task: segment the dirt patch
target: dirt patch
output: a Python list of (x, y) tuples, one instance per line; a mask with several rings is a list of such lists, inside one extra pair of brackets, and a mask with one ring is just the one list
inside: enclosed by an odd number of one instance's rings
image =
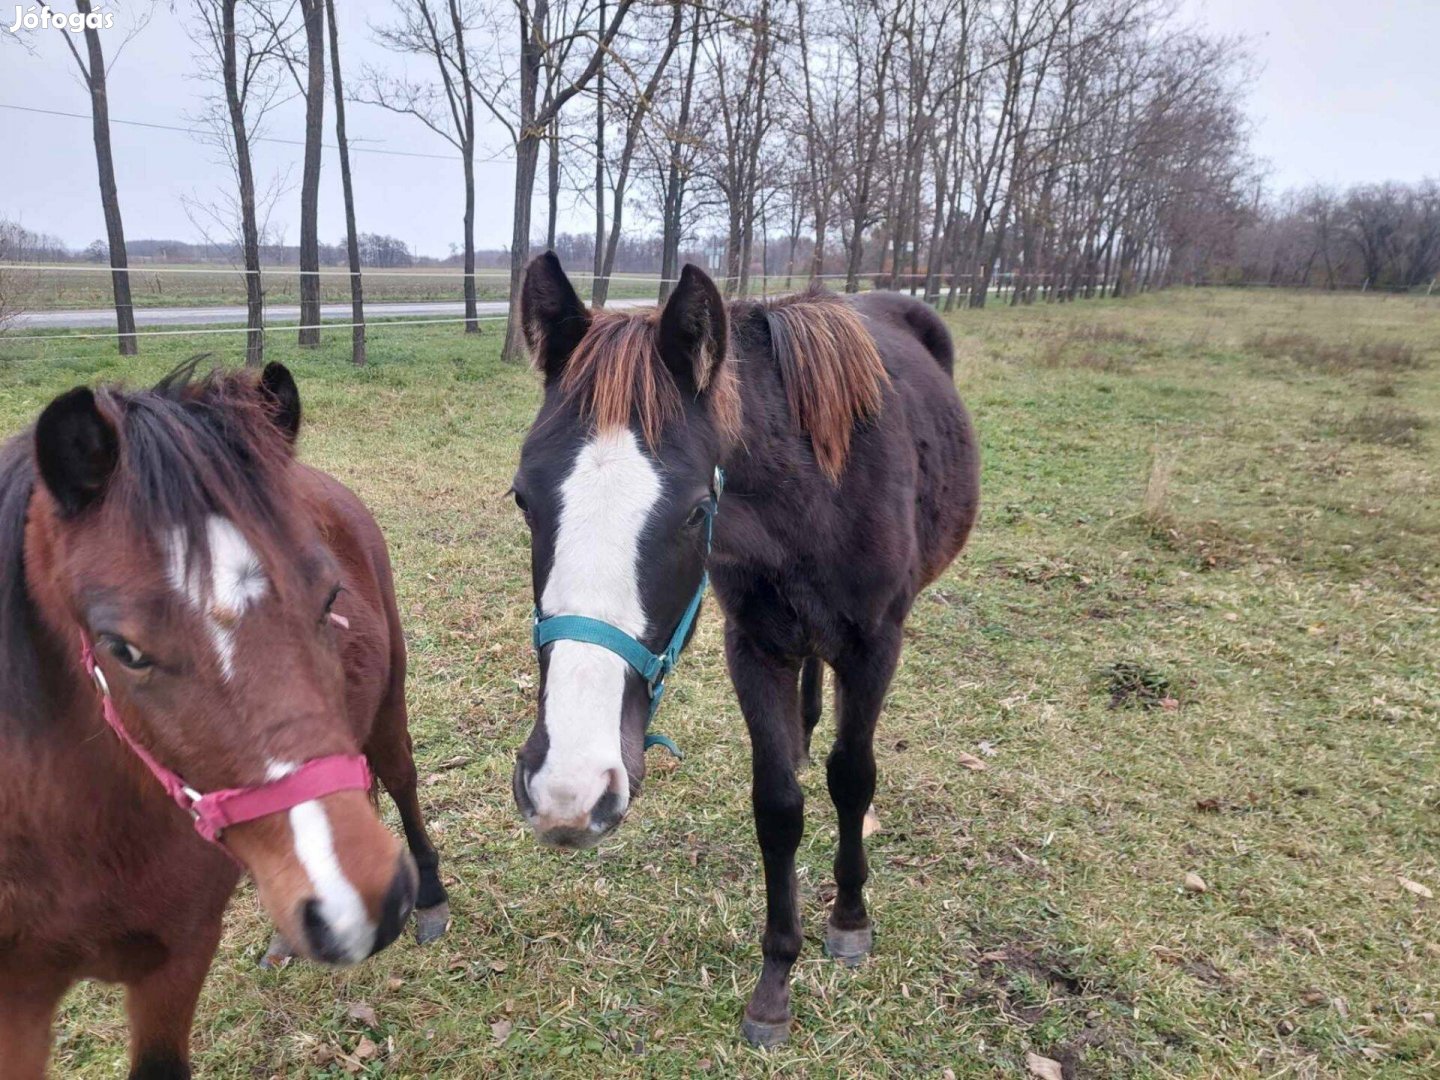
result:
[(1149, 709), (1178, 707), (1178, 702), (1173, 693), (1171, 681), (1165, 674), (1140, 661), (1122, 660), (1112, 664), (1100, 672), (1100, 680), (1104, 690), (1109, 694), (1111, 709), (1132, 706)]

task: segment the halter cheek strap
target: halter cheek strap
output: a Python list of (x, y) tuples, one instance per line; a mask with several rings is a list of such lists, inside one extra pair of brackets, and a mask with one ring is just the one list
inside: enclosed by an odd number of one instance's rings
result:
[(289, 810), (303, 803), (345, 790), (369, 790), (372, 781), (367, 759), (360, 755), (333, 755), (310, 760), (281, 779), (251, 787), (224, 789), (203, 795), (161, 763), (127, 731), (119, 715), (105, 677), (97, 663), (89, 636), (81, 631), (82, 663), (100, 692), (104, 720), (123, 744), (142, 762), (176, 804), (192, 816), (197, 833), (208, 842), (221, 846), (221, 835), (226, 828)]
[[(579, 615), (558, 615), (542, 617), (537, 605), (534, 617), (533, 642), (536, 652), (555, 641), (568, 640), (600, 646), (620, 657), (645, 680), (650, 700), (644, 747), (662, 746), (678, 759), (684, 758), (675, 741), (665, 735), (649, 730), (664, 694), (666, 678), (677, 665), (698, 615), (708, 584), (708, 572), (702, 572), (701, 581), (662, 653), (652, 653), (642, 642), (614, 625), (601, 620)], [(717, 466), (714, 473), (710, 497), (705, 507), (705, 552), (707, 561), (712, 549), (714, 524), (724, 486), (724, 472)]]

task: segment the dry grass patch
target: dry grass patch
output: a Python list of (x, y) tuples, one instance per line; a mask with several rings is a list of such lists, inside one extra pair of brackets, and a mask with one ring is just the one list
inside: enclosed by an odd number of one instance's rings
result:
[(1423, 362), (1419, 351), (1411, 345), (1395, 342), (1377, 342), (1359, 343), (1325, 341), (1305, 333), (1290, 332), (1286, 333), (1263, 333), (1248, 340), (1245, 344), (1246, 351), (1270, 359), (1289, 359), (1303, 368), (1330, 374), (1342, 374), (1356, 372), (1391, 373), (1411, 371), (1420, 368)]
[(1409, 449), (1416, 449), (1422, 444), (1421, 434), (1428, 426), (1428, 421), (1414, 410), (1393, 406), (1366, 407), (1354, 413), (1346, 413), (1336, 410), (1324, 410), (1316, 414), (1312, 423), (1316, 434), (1324, 438), (1338, 438), (1353, 442)]

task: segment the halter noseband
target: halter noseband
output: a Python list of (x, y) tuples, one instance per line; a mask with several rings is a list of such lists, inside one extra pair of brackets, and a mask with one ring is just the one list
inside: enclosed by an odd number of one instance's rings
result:
[[(558, 615), (542, 617), (537, 605), (534, 617), (533, 642), (536, 652), (554, 641), (569, 640), (600, 646), (619, 656), (645, 680), (650, 701), (643, 748), (661, 745), (679, 760), (684, 756), (671, 737), (649, 730), (664, 694), (666, 678), (676, 667), (697, 617), (708, 585), (708, 571), (702, 571), (701, 581), (663, 651), (654, 654), (639, 640), (615, 626), (602, 620), (580, 615)], [(705, 550), (707, 561), (712, 549), (714, 523), (724, 485), (724, 471), (716, 466), (710, 496), (704, 510), (706, 518)]]
[(82, 661), (86, 671), (93, 680), (101, 696), (104, 719), (123, 744), (128, 747), (158, 781), (173, 801), (191, 816), (196, 830), (204, 840), (221, 847), (221, 835), (226, 828), (292, 809), (300, 804), (346, 790), (370, 790), (371, 772), (363, 755), (333, 755), (312, 759), (280, 779), (252, 787), (228, 789), (203, 794), (187, 784), (178, 774), (161, 764), (126, 730), (115, 706), (103, 671), (99, 668), (88, 635), (81, 631)]

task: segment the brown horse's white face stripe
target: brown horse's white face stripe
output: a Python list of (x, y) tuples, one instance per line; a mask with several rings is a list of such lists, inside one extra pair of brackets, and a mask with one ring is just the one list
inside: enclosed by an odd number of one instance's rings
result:
[[(293, 838), (294, 852), (309, 881), (311, 894), (330, 936), (337, 955), (331, 958), (347, 962), (359, 961), (370, 955), (376, 940), (377, 922), (371, 915), (336, 853), (332, 828), (323, 800), (310, 800), (288, 810), (288, 821)], [(267, 769), (267, 779), (280, 780), (299, 768), (300, 763), (271, 762)]]
[(234, 676), (234, 625), (252, 605), (264, 598), (269, 586), (259, 559), (242, 534), (230, 520), (212, 515), (207, 524), (210, 564), (209, 581), (203, 581), (199, 566), (192, 561), (183, 533), (177, 530), (167, 537), (164, 546), (167, 556), (167, 577), (173, 587), (191, 606), (202, 614), (222, 672), (227, 681)]

